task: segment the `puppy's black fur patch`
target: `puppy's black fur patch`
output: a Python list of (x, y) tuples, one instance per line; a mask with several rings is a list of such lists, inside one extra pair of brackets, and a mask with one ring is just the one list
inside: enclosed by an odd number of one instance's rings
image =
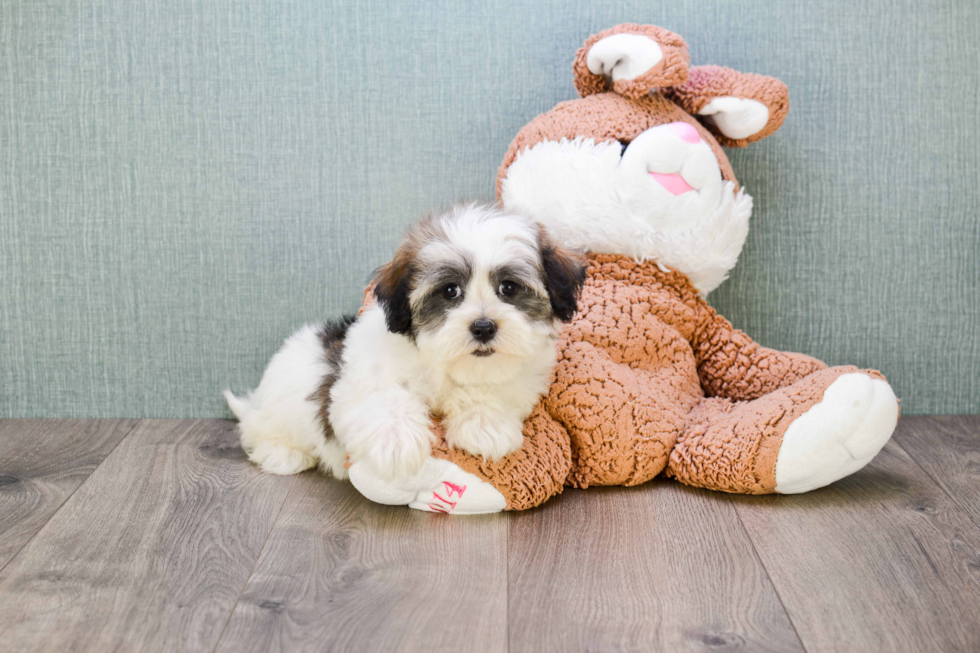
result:
[[(417, 335), (420, 331), (437, 329), (445, 322), (448, 312), (463, 300), (465, 291), (472, 275), (472, 266), (465, 255), (461, 255), (462, 262), (458, 263), (445, 263), (434, 269), (425, 271), (426, 287), (431, 286), (432, 290), (424, 297), (416, 302), (416, 306), (412, 316), (412, 333)], [(461, 293), (458, 298), (450, 299), (445, 297), (442, 292), (444, 288), (452, 283), (460, 287)]]
[(411, 336), (413, 332), (412, 315), (409, 299), (414, 278), (417, 270), (412, 258), (399, 251), (392, 261), (378, 269), (374, 275), (375, 286), (374, 291), (375, 299), (384, 311), (388, 330), (392, 333)]
[(528, 272), (522, 267), (513, 267), (505, 265), (491, 273), (491, 282), (495, 287), (507, 280), (515, 282), (518, 286), (518, 291), (511, 296), (498, 295), (503, 302), (510, 304), (527, 315), (530, 320), (541, 322), (550, 321), (554, 316), (550, 298), (541, 297), (529, 287), (525, 276)]
[(326, 321), (320, 328), (317, 334), (323, 347), (328, 364), (338, 372), (340, 368), (344, 342), (349, 328), (358, 318), (354, 315), (345, 315), (338, 319)]
[(308, 400), (319, 402), (318, 414), (324, 434), (327, 439), (333, 438), (334, 434), (329, 420), (329, 414), (331, 403), (330, 390), (340, 374), (342, 366), (342, 358), (346, 336), (350, 326), (357, 320), (356, 316), (346, 315), (337, 320), (329, 320), (322, 325), (317, 333), (324, 352), (324, 358), (331, 370), (324, 376), (317, 390)]
[(586, 266), (584, 261), (576, 254), (552, 244), (542, 229), (541, 248), (544, 282), (551, 301), (551, 306), (555, 316), (563, 322), (570, 322), (577, 311), (578, 298), (586, 277)]

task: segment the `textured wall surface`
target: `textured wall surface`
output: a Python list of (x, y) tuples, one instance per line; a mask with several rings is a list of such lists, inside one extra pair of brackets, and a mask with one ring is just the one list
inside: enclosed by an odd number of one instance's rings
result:
[(693, 63), (715, 63), (776, 76), (788, 83), (794, 108), (782, 130), (759, 145), (731, 153), (737, 175), (757, 201), (752, 228), (738, 268), (710, 301), (764, 345), (812, 353), (828, 361), (880, 368), (890, 377), (907, 413), (980, 412), (980, 194), (977, 135), (980, 130), (980, 3), (969, 0), (780, 2), (743, 0), (454, 2), (438, 0), (381, 3), (326, 0), (0, 0), (0, 416), (224, 416), (221, 388), (244, 390), (257, 384), (264, 364), (286, 335), (302, 323), (356, 308), (367, 274), (390, 254), (403, 226), (427, 208), (466, 198), (491, 199), (495, 170), (514, 134), (533, 116), (574, 95), (570, 66), (576, 49), (589, 34), (623, 21), (655, 23), (680, 33), (690, 44)]

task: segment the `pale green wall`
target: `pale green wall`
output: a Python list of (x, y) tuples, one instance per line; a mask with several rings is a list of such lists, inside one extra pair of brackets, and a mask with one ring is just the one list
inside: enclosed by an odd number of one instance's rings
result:
[(980, 2), (915, 2), (714, 1), (340, 2), (325, 0), (0, 0), (0, 416), (224, 416), (219, 390), (256, 385), (267, 357), (297, 325), (356, 307), (365, 277), (389, 254), (403, 226), (428, 207), (463, 198), (490, 198), (497, 165), (516, 131), (533, 116), (574, 95), (569, 67), (575, 50), (589, 34), (622, 21), (652, 22), (686, 37), (695, 63), (714, 63), (777, 76), (790, 86), (793, 108), (783, 130), (758, 146), (730, 153), (738, 176), (757, 202), (741, 264), (711, 300), (729, 319), (767, 345), (812, 353), (827, 361), (881, 368), (892, 381), (907, 413), (980, 412), (980, 194), (977, 135), (980, 130)]

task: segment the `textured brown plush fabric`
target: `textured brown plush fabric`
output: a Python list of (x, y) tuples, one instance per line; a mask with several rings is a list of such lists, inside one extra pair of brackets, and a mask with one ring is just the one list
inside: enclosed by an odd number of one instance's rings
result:
[[(561, 491), (561, 485), (583, 488), (593, 485), (633, 485), (645, 482), (662, 472), (687, 484), (734, 493), (765, 494), (775, 489), (775, 463), (782, 437), (791, 422), (822, 399), (824, 390), (840, 375), (860, 371), (853, 367), (829, 368), (812, 357), (762, 348), (709, 307), (682, 273), (661, 271), (655, 263), (640, 263), (614, 255), (590, 255), (588, 275), (577, 315), (561, 336), (554, 383), (525, 424), (525, 445), (519, 452), (495, 463), (448, 449), (442, 437), (433, 452), (491, 483), (506, 497), (509, 511), (533, 507)], [(740, 348), (736, 356), (729, 356), (731, 346)], [(864, 371), (878, 379), (879, 372)], [(721, 383), (714, 374), (723, 371)]]
[(737, 402), (727, 398), (705, 398), (690, 416), (688, 425), (671, 454), (666, 474), (687, 484), (734, 493), (760, 494), (771, 493), (775, 490), (775, 465), (783, 435), (793, 421), (822, 399), (824, 390), (841, 375), (859, 371), (853, 367), (841, 367), (823, 370), (770, 394), (751, 401)]
[[(732, 328), (730, 322), (715, 312), (712, 308), (705, 306), (705, 314), (701, 325), (692, 342), (698, 362), (698, 370), (705, 393), (709, 396), (725, 397), (737, 400), (748, 400), (755, 399), (800, 380), (812, 373), (827, 368), (825, 363), (804, 354), (781, 352), (760, 346), (742, 332)], [(756, 373), (746, 374), (741, 371), (747, 361), (753, 369), (764, 370), (764, 374)]]
[(686, 111), (692, 114), (696, 114), (713, 99), (720, 96), (730, 96), (759, 101), (769, 108), (769, 120), (762, 130), (746, 139), (732, 139), (725, 136), (712, 126), (708, 127), (724, 147), (743, 147), (769, 136), (781, 126), (789, 110), (789, 98), (787, 85), (776, 79), (752, 73), (743, 73), (724, 67), (708, 65), (691, 68), (687, 83), (665, 90), (666, 95)]
[(575, 85), (581, 97), (610, 90), (610, 83), (605, 76), (592, 74), (587, 65), (587, 56), (592, 46), (601, 39), (618, 34), (636, 34), (646, 36), (657, 42), (663, 53), (663, 58), (651, 69), (633, 80), (620, 80), (613, 83), (612, 90), (627, 98), (638, 99), (654, 88), (676, 86), (684, 83), (687, 79), (690, 58), (685, 41), (678, 35), (663, 28), (651, 25), (622, 24), (591, 36), (577, 52), (573, 67)]
[(565, 428), (548, 416), (540, 402), (524, 423), (525, 440), (521, 450), (497, 462), (488, 461), (448, 447), (441, 427), (435, 429), (437, 440), (433, 448), (433, 456), (449, 460), (468, 472), (474, 474), (495, 486), (507, 500), (507, 510), (519, 510), (536, 506), (562, 491), (572, 465), (570, 443)]
[(696, 292), (681, 273), (660, 271), (654, 263), (641, 264), (612, 255), (592, 255), (576, 319), (563, 331), (555, 381), (545, 402), (548, 411), (568, 430), (572, 443), (573, 467), (568, 484), (578, 487), (642, 483), (661, 472), (691, 409), (696, 405), (701, 393), (695, 357), (688, 341), (694, 334), (697, 318)]

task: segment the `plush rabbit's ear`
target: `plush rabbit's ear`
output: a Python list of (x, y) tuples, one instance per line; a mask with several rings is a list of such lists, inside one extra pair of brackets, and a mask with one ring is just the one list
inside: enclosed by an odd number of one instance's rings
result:
[(782, 82), (771, 77), (749, 73), (743, 73), (727, 68), (716, 66), (697, 66), (691, 68), (688, 81), (683, 85), (665, 90), (666, 94), (686, 111), (695, 116), (717, 137), (720, 144), (730, 147), (742, 147), (772, 134), (781, 126), (789, 109), (788, 89)]
[(636, 99), (645, 95), (652, 89), (683, 84), (688, 78), (689, 56), (686, 43), (681, 37), (665, 29), (651, 25), (622, 24), (590, 37), (578, 51), (573, 66), (576, 88), (582, 97), (610, 90), (629, 98)]

